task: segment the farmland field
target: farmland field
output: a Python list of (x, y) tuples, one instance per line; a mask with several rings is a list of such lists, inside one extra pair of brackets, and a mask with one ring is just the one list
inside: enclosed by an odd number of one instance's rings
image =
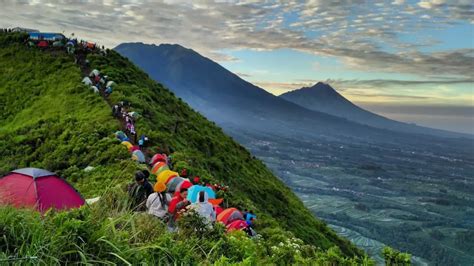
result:
[(370, 254), (375, 256), (385, 244), (413, 254), (415, 264), (435, 263), (447, 265), (473, 265), (474, 259), (474, 151), (472, 140), (444, 140), (435, 143), (431, 140), (418, 139), (394, 144), (367, 142), (328, 138), (319, 138), (315, 140), (300, 140), (250, 134), (241, 134), (235, 137), (267, 164), (281, 179), (295, 191), (309, 209), (323, 219), (342, 235), (346, 236)]

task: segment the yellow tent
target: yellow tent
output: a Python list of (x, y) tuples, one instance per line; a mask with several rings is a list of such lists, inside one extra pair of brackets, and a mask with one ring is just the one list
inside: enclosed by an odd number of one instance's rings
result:
[(168, 170), (166, 170), (162, 172), (157, 176), (157, 182), (166, 184), (168, 180), (172, 177), (178, 176), (180, 175), (176, 172)]
[(124, 141), (120, 143), (128, 148), (126, 149), (129, 149), (133, 147), (133, 146), (130, 142), (126, 141)]

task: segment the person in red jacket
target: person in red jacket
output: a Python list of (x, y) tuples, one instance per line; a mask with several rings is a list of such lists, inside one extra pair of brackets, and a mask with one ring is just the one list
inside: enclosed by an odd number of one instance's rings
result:
[(175, 221), (179, 218), (179, 212), (184, 209), (189, 205), (192, 203), (188, 200), (187, 201), (188, 188), (185, 187), (180, 189), (179, 193), (176, 193), (174, 197), (172, 199), (169, 205), (168, 211), (173, 217)]

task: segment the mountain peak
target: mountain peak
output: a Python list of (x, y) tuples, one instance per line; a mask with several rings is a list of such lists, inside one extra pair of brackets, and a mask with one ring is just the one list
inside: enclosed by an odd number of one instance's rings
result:
[(309, 89), (313, 91), (317, 91), (319, 92), (324, 91), (330, 93), (339, 95), (335, 89), (333, 87), (326, 83), (321, 82), (317, 82), (316, 84), (309, 88)]
[(181, 44), (177, 44), (161, 43), (163, 44), (159, 44), (157, 47), (161, 49), (176, 50), (188, 51), (192, 51), (192, 49), (189, 49), (180, 45)]
[(282, 98), (295, 96), (298, 95), (304, 97), (315, 97), (320, 99), (343, 98), (333, 87), (326, 83), (322, 82), (317, 82), (317, 83), (310, 87), (303, 87), (303, 88), (287, 92), (279, 96), (283, 97)]

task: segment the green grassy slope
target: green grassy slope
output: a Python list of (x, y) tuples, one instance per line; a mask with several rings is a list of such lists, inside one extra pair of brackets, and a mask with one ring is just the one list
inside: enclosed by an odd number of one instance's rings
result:
[[(53, 53), (40, 51), (34, 48), (28, 48), (17, 39), (20, 35), (0, 34), (0, 176), (16, 168), (31, 166), (55, 171), (68, 179), (86, 197), (96, 196), (105, 191), (107, 187), (129, 182), (134, 171), (140, 167), (130, 160), (127, 152), (111, 135), (120, 127), (119, 122), (112, 117), (110, 109), (105, 101), (80, 83), (82, 76), (79, 67), (74, 64), (72, 57), (61, 52)], [(210, 181), (223, 182), (231, 188), (227, 196), (228, 205), (252, 209), (257, 212), (262, 227), (273, 228), (282, 227), (308, 243), (325, 250), (333, 246), (338, 246), (346, 256), (361, 255), (360, 251), (347, 241), (339, 237), (322, 222), (316, 219), (303, 205), (301, 201), (258, 160), (251, 156), (248, 151), (223, 133), (221, 129), (193, 110), (169, 91), (155, 82), (126, 59), (111, 50), (107, 56), (89, 55), (91, 66), (102, 71), (118, 84), (111, 97), (111, 101), (127, 100), (131, 102), (133, 109), (143, 115), (136, 125), (138, 133), (148, 135), (155, 146), (174, 151), (173, 160), (177, 168), (186, 167), (192, 173)], [(89, 165), (97, 168), (87, 173), (82, 169)], [(175, 132), (175, 123), (179, 123), (177, 132)]]

